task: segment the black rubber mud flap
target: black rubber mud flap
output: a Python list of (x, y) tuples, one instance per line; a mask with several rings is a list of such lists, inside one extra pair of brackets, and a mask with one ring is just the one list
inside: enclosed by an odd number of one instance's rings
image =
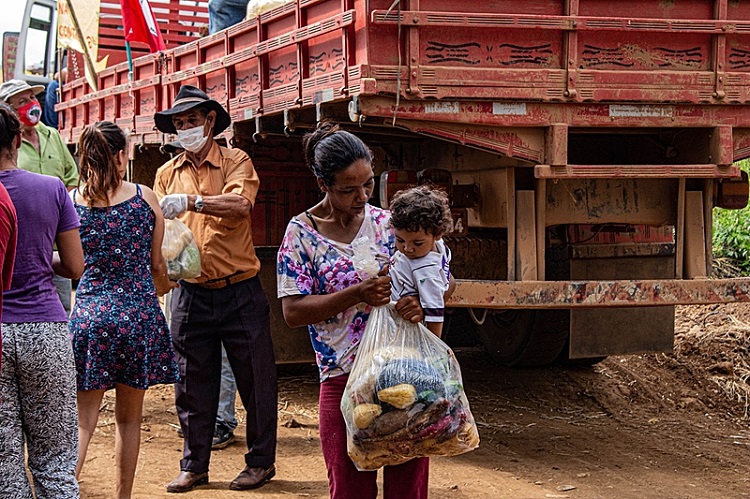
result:
[(571, 367), (591, 367), (606, 359), (608, 356), (600, 356), (581, 358), (571, 359), (569, 354), (570, 352), (570, 338), (568, 337), (564, 346), (555, 362), (562, 366)]

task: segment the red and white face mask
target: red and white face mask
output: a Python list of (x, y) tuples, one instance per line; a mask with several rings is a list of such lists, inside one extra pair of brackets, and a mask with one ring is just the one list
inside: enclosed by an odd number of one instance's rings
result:
[(17, 109), (19, 119), (23, 125), (30, 126), (34, 126), (40, 121), (42, 113), (41, 107), (38, 101), (34, 99), (23, 106)]

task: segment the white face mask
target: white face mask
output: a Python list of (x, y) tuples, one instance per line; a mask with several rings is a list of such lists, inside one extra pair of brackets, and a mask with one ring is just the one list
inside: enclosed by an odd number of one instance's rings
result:
[(208, 140), (208, 136), (204, 136), (204, 126), (199, 126), (184, 130), (178, 130), (177, 133), (179, 141), (182, 147), (189, 152), (196, 153), (202, 149)]

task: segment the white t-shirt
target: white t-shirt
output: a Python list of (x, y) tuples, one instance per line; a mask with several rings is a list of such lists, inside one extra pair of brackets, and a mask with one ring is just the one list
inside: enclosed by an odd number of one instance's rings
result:
[(410, 259), (397, 250), (391, 259), (390, 274), (392, 281), (392, 293), (391, 298), (394, 302), (405, 296), (418, 295), (425, 315), (425, 322), (443, 322), (444, 310), (444, 294), (449, 285), (451, 252), (442, 240), (437, 240), (435, 249), (423, 257), (414, 259)]

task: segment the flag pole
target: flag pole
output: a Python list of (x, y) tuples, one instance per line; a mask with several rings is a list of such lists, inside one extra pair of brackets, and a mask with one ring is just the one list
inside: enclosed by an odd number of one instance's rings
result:
[(128, 81), (132, 84), (134, 72), (130, 42), (126, 40), (125, 44), (127, 57), (128, 67)]
[(71, 0), (65, 0), (67, 4), (72, 21), (76, 31), (76, 33), (84, 51), (85, 64), (91, 75), (91, 81), (89, 81), (94, 91), (98, 91), (98, 87), (96, 78), (97, 74), (94, 63), (91, 57), (87, 43), (83, 38), (83, 34), (81, 30), (80, 25)]

